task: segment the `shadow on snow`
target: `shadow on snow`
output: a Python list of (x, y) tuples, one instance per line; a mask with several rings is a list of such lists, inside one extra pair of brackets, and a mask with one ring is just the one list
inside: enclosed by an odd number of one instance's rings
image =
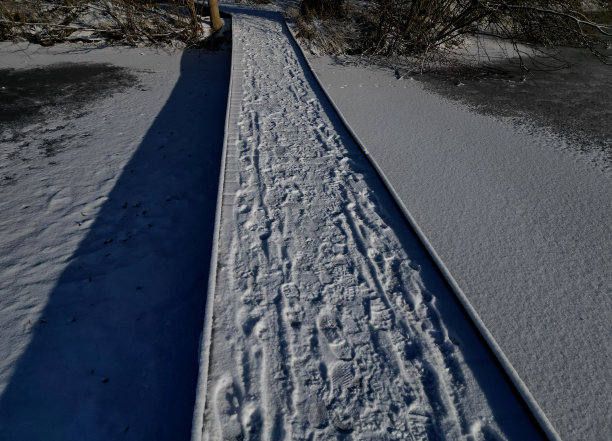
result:
[[(207, 55), (204, 60), (198, 51), (184, 51), (181, 61), (181, 73), (171, 95), (122, 173), (91, 228), (52, 291), (42, 316), (44, 320), (34, 326), (32, 339), (20, 360), (0, 401), (0, 439), (25, 441), (34, 440), (189, 439), (198, 370), (199, 340), (202, 327), (214, 223), (228, 83), (229, 57), (227, 52)], [(211, 75), (224, 76), (213, 81)]]

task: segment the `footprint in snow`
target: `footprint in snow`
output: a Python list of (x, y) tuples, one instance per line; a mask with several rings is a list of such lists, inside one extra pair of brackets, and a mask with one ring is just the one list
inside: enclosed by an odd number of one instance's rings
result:
[(240, 393), (234, 382), (230, 377), (221, 378), (218, 383), (215, 395), (215, 410), (218, 426), (220, 430), (222, 440), (237, 441), (243, 439), (243, 431), (240, 419)]
[(342, 336), (342, 332), (339, 326), (335, 315), (329, 312), (322, 312), (320, 315), (317, 323), (318, 329), (324, 336), (332, 353), (340, 360), (351, 360), (353, 357), (353, 349), (346, 339)]

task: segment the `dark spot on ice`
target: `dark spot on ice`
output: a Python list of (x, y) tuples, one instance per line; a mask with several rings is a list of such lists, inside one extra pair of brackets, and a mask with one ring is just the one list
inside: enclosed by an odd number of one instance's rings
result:
[(59, 110), (65, 113), (72, 113), (80, 110), (82, 106), (93, 101), (109, 96), (113, 93), (135, 85), (137, 81), (137, 77), (124, 68), (102, 63), (91, 64), (81, 63), (58, 63), (47, 66), (25, 69), (0, 69), (0, 83), (4, 86), (0, 91), (0, 128), (7, 124), (22, 124), (34, 120), (40, 120), (40, 116), (55, 116)]

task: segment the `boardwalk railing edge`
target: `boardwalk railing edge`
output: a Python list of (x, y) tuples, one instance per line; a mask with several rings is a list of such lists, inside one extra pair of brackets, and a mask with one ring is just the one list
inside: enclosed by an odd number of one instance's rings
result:
[(363, 153), (376, 172), (394, 201), (411, 227), (461, 305), (493, 355), (520, 396), (545, 435), (551, 441), (562, 441), (560, 437), (506, 356), (501, 349), (469, 300), (437, 253), (433, 246), (415, 220), (411, 213), (397, 194), (393, 186), (361, 140), (353, 130), (341, 111), (326, 90), (309, 61), (290, 26), (283, 20), (284, 24), (315, 80), (331, 106), (336, 112), (345, 128)]
[(229, 21), (232, 34), (230, 66), (230, 75), (226, 108), (224, 135), (222, 150), (216, 209), (207, 292), (205, 307), (204, 325), (201, 337), (199, 351), (199, 371), (195, 397), (191, 441), (201, 441), (203, 436), (204, 415), (206, 402), (208, 379), (208, 372), (210, 364), (210, 355), (214, 306), (218, 261), (218, 247), (221, 223), (223, 198), (228, 145), (228, 141), (231, 134), (232, 115), (236, 113), (232, 108), (232, 99), (233, 89), (240, 84), (235, 77), (235, 64), (236, 53), (233, 40), (233, 31), (235, 24), (233, 19), (224, 19)]

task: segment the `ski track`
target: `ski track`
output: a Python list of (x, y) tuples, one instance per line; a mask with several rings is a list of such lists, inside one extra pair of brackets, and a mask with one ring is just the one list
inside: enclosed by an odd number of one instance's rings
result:
[(486, 408), (476, 414), (461, 404), (475, 383), (464, 380), (468, 371), (459, 348), (452, 343), (435, 307), (435, 298), (422, 283), (418, 265), (412, 264), (396, 232), (388, 226), (388, 216), (398, 216), (395, 206), (381, 207), (370, 185), (376, 175), (347, 134), (337, 132), (313, 90), (277, 14), (260, 13), (233, 16), (234, 71), (243, 73), (238, 79), (243, 95), (231, 98), (239, 117), (234, 136), (229, 137), (223, 202), (209, 374), (204, 422), (204, 439), (250, 440), (269, 439), (457, 440), (504, 439)]

